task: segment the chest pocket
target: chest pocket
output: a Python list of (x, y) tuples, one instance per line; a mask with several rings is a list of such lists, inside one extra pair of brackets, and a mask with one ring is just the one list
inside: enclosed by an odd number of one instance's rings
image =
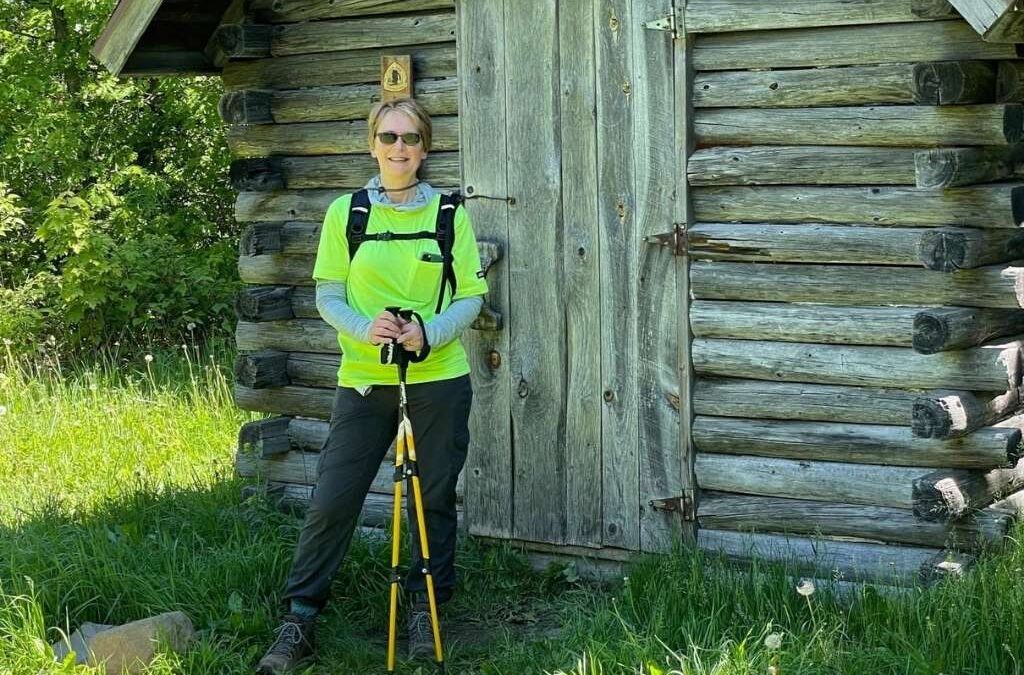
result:
[(424, 239), (415, 241), (417, 245), (413, 247), (414, 255), (405, 272), (404, 294), (414, 303), (421, 306), (432, 305), (436, 302), (439, 295), (443, 274), (443, 261), (437, 241)]

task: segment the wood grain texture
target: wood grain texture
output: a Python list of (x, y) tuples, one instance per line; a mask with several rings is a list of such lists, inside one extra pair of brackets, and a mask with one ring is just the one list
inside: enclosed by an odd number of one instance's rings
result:
[(706, 222), (721, 222), (728, 221), (798, 223), (802, 222), (861, 223), (881, 225), (931, 226), (951, 225), (990, 228), (1018, 228), (1024, 220), (1024, 185), (1010, 183), (987, 186), (957, 188), (940, 191), (923, 191), (908, 187), (707, 187), (694, 190), (694, 204), (696, 219)]
[(733, 70), (761, 68), (768, 64), (775, 68), (787, 68), (948, 61), (1016, 59), (1017, 55), (1013, 45), (987, 43), (964, 21), (937, 21), (891, 25), (875, 25), (764, 31), (746, 31), (717, 35), (700, 36), (694, 44), (694, 65), (697, 70)]
[(635, 54), (633, 32), (640, 29), (638, 16), (633, 16), (631, 0), (598, 0), (595, 17), (597, 71), (598, 169), (600, 272), (602, 288), (597, 327), (601, 337), (601, 372), (603, 395), (602, 432), (604, 545), (637, 550), (640, 546), (639, 444), (637, 366), (637, 276), (638, 252), (635, 160), (633, 153), (633, 130), (639, 112), (631, 98), (635, 83), (633, 65)]
[(563, 268), (566, 333), (566, 495), (568, 510), (566, 517), (566, 543), (574, 545), (599, 547), (602, 541), (603, 521), (600, 459), (602, 452), (601, 425), (602, 402), (600, 340), (593, 324), (593, 309), (600, 304), (601, 285), (599, 274), (596, 89), (594, 1), (590, 0), (564, 0), (558, 4), (560, 70), (560, 99), (563, 244), (561, 263)]
[(693, 343), (693, 363), (698, 374), (743, 378), (890, 388), (928, 389), (933, 388), (958, 388), (986, 391), (1002, 391), (1019, 385), (1021, 376), (1020, 359), (1021, 340), (1012, 340), (967, 350), (929, 355), (918, 354), (909, 348), (729, 340), (700, 338)]
[[(771, 265), (729, 262), (694, 262), (691, 269), (691, 281), (694, 297), (702, 299), (745, 300), (780, 302), (815, 302), (850, 305), (956, 306), (1018, 309), (1024, 307), (1024, 269), (1019, 262), (958, 271), (952, 274), (930, 270), (898, 267), (775, 264)], [(894, 298), (892, 288), (899, 288), (899, 296)]]
[(889, 425), (907, 425), (911, 417), (911, 410), (916, 394), (908, 390), (754, 380), (735, 378), (700, 377), (696, 383), (693, 405), (698, 415), (821, 421)]
[(900, 0), (791, 0), (785, 3), (752, 3), (741, 0), (689, 0), (686, 6), (687, 30), (696, 33), (710, 33), (861, 24), (882, 24), (956, 18), (957, 14), (947, 2), (933, 0), (929, 2)]
[(1019, 104), (989, 104), (934, 107), (926, 106), (879, 106), (767, 109), (720, 108), (699, 110), (696, 115), (695, 128), (698, 144), (702, 146), (735, 145), (824, 145), (893, 146), (1005, 145), (1019, 143), (1024, 136), (1024, 108)]

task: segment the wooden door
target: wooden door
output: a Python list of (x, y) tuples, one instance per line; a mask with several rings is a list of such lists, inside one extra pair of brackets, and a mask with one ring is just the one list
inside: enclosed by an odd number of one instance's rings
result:
[(479, 238), (500, 241), (506, 254), (489, 276), (489, 303), (504, 316), (502, 331), (475, 333), (469, 340), (476, 392), (465, 509), (472, 533), (551, 544), (635, 550), (664, 550), (680, 537), (680, 514), (650, 507), (681, 496), (687, 470), (681, 430), (688, 397), (679, 377), (686, 312), (682, 261), (655, 236), (673, 232), (684, 194), (676, 188), (682, 172), (678, 130), (677, 46), (671, 34), (643, 27), (673, 11), (663, 2), (644, 0), (475, 0), (458, 3), (458, 51), (463, 187)]

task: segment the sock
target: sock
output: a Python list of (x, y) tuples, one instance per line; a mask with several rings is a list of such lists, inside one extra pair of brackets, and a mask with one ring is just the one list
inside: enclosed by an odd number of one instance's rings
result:
[(294, 599), (290, 601), (290, 613), (291, 613), (307, 621), (315, 619), (319, 612), (318, 608), (304, 603), (299, 600)]

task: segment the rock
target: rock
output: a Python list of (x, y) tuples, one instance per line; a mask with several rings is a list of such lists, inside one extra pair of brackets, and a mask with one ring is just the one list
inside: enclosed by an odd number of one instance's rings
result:
[[(105, 662), (107, 675), (123, 675), (140, 672), (153, 658), (158, 648), (164, 646), (178, 653), (184, 652), (194, 635), (192, 623), (183, 612), (170, 612), (118, 626), (108, 627), (96, 624), (86, 624), (71, 636), (71, 647), (80, 663), (83, 653), (87, 654), (86, 663), (92, 667)], [(76, 634), (84, 644), (84, 651), (76, 641)]]
[(83, 665), (87, 663), (88, 643), (97, 633), (113, 628), (115, 626), (86, 622), (66, 639), (62, 639), (52, 645), (55, 657), (58, 662), (63, 662), (69, 653), (75, 652), (76, 664)]

